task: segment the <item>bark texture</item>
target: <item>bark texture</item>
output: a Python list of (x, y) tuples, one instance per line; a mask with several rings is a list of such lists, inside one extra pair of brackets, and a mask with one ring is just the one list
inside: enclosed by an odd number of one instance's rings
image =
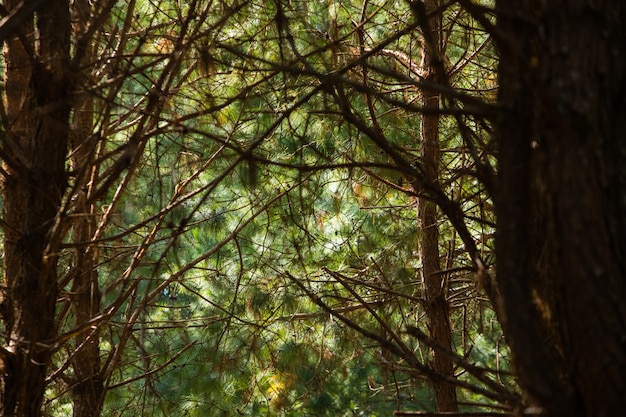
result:
[[(59, 222), (58, 212), (66, 186), (65, 167), (69, 127), (71, 85), (69, 67), (70, 23), (68, 2), (63, 0), (48, 0), (37, 12), (36, 27), (31, 19), (22, 24), (14, 36), (5, 43), (5, 99), (7, 114), (2, 150), (6, 174), (3, 185), (4, 245), (4, 275), (2, 299), (2, 313), (5, 324), (5, 346), (2, 351), (5, 370), (2, 379), (2, 416), (39, 416), (44, 395), (46, 371), (51, 359), (51, 341), (55, 334), (55, 306), (57, 295), (57, 273)], [(4, 3), (9, 11), (17, 7), (19, 1), (11, 0)]]
[[(73, 227), (73, 242), (86, 242), (75, 250), (70, 278), (72, 283), (71, 294), (71, 304), (74, 317), (74, 327), (79, 328), (99, 313), (101, 297), (98, 282), (98, 251), (95, 245), (88, 244), (93, 238), (97, 227), (96, 220), (96, 205), (92, 199), (97, 178), (98, 169), (94, 161), (98, 140), (93, 131), (95, 99), (90, 95), (84, 94), (75, 100), (73, 115), (71, 122), (72, 130), (70, 137), (71, 161), (73, 169), (77, 174), (76, 182), (75, 213)], [(72, 361), (72, 367), (74, 371), (72, 385), (73, 417), (84, 417), (99, 416), (102, 410), (104, 397), (104, 384), (102, 380), (99, 335), (97, 329), (90, 328), (76, 336)], [(90, 63), (94, 61), (95, 53), (94, 45), (84, 41), (83, 37), (88, 30), (90, 6), (87, 0), (74, 0), (72, 5), (73, 25), (75, 36), (75, 74), (81, 74), (77, 81), (83, 86), (90, 86), (90, 78), (82, 73), (80, 68), (89, 68)]]
[(496, 205), (498, 223), (497, 232), (498, 281), (504, 302), (504, 328), (527, 403), (542, 409), (548, 416), (611, 416), (623, 409), (623, 396), (626, 391), (626, 356), (624, 348), (626, 329), (626, 212), (626, 90), (626, 30), (626, 6), (622, 1), (560, 0), (545, 2), (526, 0), (499, 0), (497, 4), (497, 36), (500, 55), (499, 117), (496, 128), (499, 145), (499, 186)]
[[(424, 291), (424, 306), (431, 338), (440, 346), (452, 349), (451, 331), (449, 317), (449, 308), (446, 296), (446, 276), (441, 273), (437, 205), (431, 201), (420, 198), (418, 202), (418, 219), (420, 226), (419, 250), (422, 263), (422, 280)], [(421, 161), (426, 181), (436, 184), (438, 180), (439, 162), (439, 114), (434, 111), (422, 115), (420, 129), (421, 151)], [(422, 61), (420, 66), (422, 75), (427, 82), (437, 83), (436, 60), (440, 59), (440, 18), (438, 14), (430, 18), (425, 28), (429, 33), (424, 43)], [(456, 412), (458, 408), (455, 385), (443, 379), (432, 381), (437, 412)], [(432, 353), (433, 369), (439, 374), (446, 377), (454, 377), (454, 365), (445, 352), (435, 349)], [(438, 92), (425, 88), (422, 92), (422, 105), (429, 109), (438, 109), (440, 104), (440, 96)], [(425, 7), (428, 12), (435, 10), (437, 6), (437, 1), (429, 0), (425, 2)]]

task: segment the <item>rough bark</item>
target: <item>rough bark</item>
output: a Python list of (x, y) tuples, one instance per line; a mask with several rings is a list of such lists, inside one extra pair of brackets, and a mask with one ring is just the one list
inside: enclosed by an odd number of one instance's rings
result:
[[(74, 372), (72, 384), (73, 416), (78, 417), (99, 416), (102, 408), (104, 396), (104, 387), (101, 375), (101, 364), (99, 344), (99, 335), (97, 329), (89, 329), (77, 335), (75, 341), (75, 354), (71, 361)], [(96, 268), (98, 257), (97, 249), (93, 246), (78, 247), (74, 256), (72, 275), (71, 300), (74, 317), (74, 327), (79, 327), (97, 315), (100, 309), (100, 293), (98, 285), (98, 274)], [(91, 238), (96, 227), (95, 222), (94, 204), (88, 202), (89, 190), (85, 189), (78, 194), (76, 204), (76, 212), (81, 215), (74, 226), (74, 239), (78, 242), (88, 242)]]
[(626, 7), (622, 1), (558, 0), (549, 2), (499, 0), (497, 4), (500, 67), (499, 116), (496, 133), (499, 144), (499, 187), (496, 201), (498, 281), (504, 302), (504, 327), (518, 377), (528, 404), (541, 408), (549, 416), (610, 416), (622, 409), (626, 383), (624, 340), (626, 332), (626, 242), (623, 237), (626, 233), (626, 141), (623, 136), (626, 131), (626, 66), (623, 58), (626, 54)]
[[(69, 48), (70, 26), (68, 2), (61, 0), (48, 0), (37, 12), (37, 26), (33, 27), (33, 20), (27, 20), (13, 37), (7, 41), (5, 49), (5, 99), (7, 114), (5, 126), (5, 138), (2, 143), (6, 172), (3, 185), (4, 275), (2, 302), (2, 313), (5, 324), (5, 346), (3, 350), (4, 372), (2, 379), (2, 414), (6, 416), (39, 416), (44, 395), (46, 371), (51, 359), (51, 347), (49, 343), (55, 333), (55, 306), (57, 295), (57, 279), (58, 241), (55, 237), (58, 220), (57, 214), (66, 185), (65, 164), (69, 128), (70, 98)], [(11, 0), (4, 4), (10, 11), (18, 5), (19, 1)]]
[[(72, 168), (77, 174), (77, 190), (75, 200), (73, 231), (73, 241), (86, 243), (75, 249), (71, 277), (71, 303), (74, 316), (74, 326), (78, 329), (100, 312), (100, 294), (97, 269), (98, 253), (96, 246), (87, 244), (91, 240), (96, 229), (96, 205), (91, 199), (97, 179), (97, 169), (94, 165), (95, 154), (98, 143), (97, 138), (93, 131), (94, 111), (94, 97), (83, 93), (75, 102), (70, 139)], [(88, 417), (101, 415), (104, 396), (104, 385), (102, 381), (99, 336), (97, 329), (88, 329), (75, 338), (75, 353), (72, 360), (72, 366), (74, 371), (72, 385), (73, 417)], [(88, 28), (90, 8), (87, 0), (74, 0), (72, 9), (74, 25), (75, 40), (81, 39)], [(76, 44), (75, 49), (80, 56), (75, 73), (82, 76), (77, 80), (82, 85), (88, 86), (90, 82), (89, 74), (82, 74), (79, 68), (88, 68), (95, 55), (93, 45), (83, 40), (82, 44)]]
[[(446, 299), (446, 290), (445, 275), (441, 273), (437, 206), (431, 201), (420, 198), (418, 202), (418, 220), (420, 227), (419, 250), (422, 263), (422, 280), (424, 291), (424, 306), (431, 338), (439, 345), (451, 349), (452, 345), (448, 303)], [(422, 115), (420, 129), (421, 151), (421, 162), (425, 178), (428, 182), (437, 183), (439, 162), (439, 116), (436, 111)], [(420, 74), (429, 82), (435, 83), (437, 79), (435, 60), (440, 59), (439, 35), (440, 29), (440, 16), (435, 16), (430, 19), (426, 29), (431, 32), (424, 44)], [(453, 412), (458, 411), (455, 385), (443, 380), (432, 381), (437, 411)], [(446, 376), (454, 376), (454, 365), (446, 353), (438, 350), (432, 350), (433, 368), (437, 373)], [(439, 109), (440, 99), (439, 93), (425, 88), (422, 92), (422, 103), (425, 108)], [(428, 0), (425, 5), (428, 11), (435, 10), (437, 1)]]

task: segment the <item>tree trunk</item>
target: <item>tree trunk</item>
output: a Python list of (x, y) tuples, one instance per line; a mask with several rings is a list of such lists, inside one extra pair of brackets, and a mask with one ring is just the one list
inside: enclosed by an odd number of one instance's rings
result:
[(499, 187), (496, 201), (498, 280), (504, 303), (504, 328), (527, 404), (543, 409), (549, 416), (611, 416), (623, 409), (623, 396), (626, 391), (626, 354), (624, 348), (626, 329), (626, 239), (626, 162), (626, 108), (625, 103), (626, 91), (626, 7), (622, 0), (595, 2), (590, 0), (538, 2), (529, 0), (497, 1), (497, 32), (500, 62), (499, 118), (495, 127), (499, 146)]
[[(452, 349), (451, 332), (449, 317), (449, 308), (446, 295), (445, 275), (441, 273), (439, 250), (439, 237), (437, 207), (433, 202), (419, 198), (418, 203), (418, 220), (420, 227), (419, 250), (422, 263), (422, 280), (424, 291), (425, 311), (431, 338), (441, 346)], [(421, 161), (426, 181), (436, 183), (438, 179), (439, 155), (439, 115), (436, 111), (422, 115), (420, 132), (421, 148)], [(440, 58), (441, 49), (439, 45), (440, 16), (436, 15), (429, 20), (428, 28), (430, 35), (424, 43), (421, 67), (422, 76), (429, 82), (435, 83), (437, 79), (435, 60)], [(433, 387), (437, 411), (458, 411), (456, 390), (453, 384), (442, 379), (433, 381)], [(454, 366), (448, 355), (444, 352), (435, 349), (432, 353), (433, 369), (443, 376), (450, 377), (454, 375)], [(439, 109), (440, 93), (426, 88), (422, 92), (422, 103), (425, 108)], [(427, 11), (436, 10), (436, 0), (430, 0), (425, 3)]]
[[(65, 165), (69, 127), (70, 102), (69, 57), (70, 22), (67, 0), (49, 0), (38, 10), (35, 29), (31, 18), (19, 28), (20, 39), (13, 37), (7, 41), (5, 51), (5, 99), (8, 122), (4, 125), (6, 138), (2, 142), (6, 173), (3, 185), (4, 263), (4, 285), (2, 297), (2, 313), (5, 324), (6, 345), (2, 352), (5, 370), (2, 380), (2, 413), (6, 416), (40, 416), (44, 392), (46, 372), (51, 359), (50, 340), (55, 336), (55, 306), (57, 295), (57, 268), (59, 239), (55, 239), (59, 219), (57, 215), (66, 186)], [(12, 10), (20, 1), (12, 0), (6, 2), (7, 9)]]
[[(97, 179), (98, 168), (94, 166), (95, 153), (98, 142), (93, 130), (94, 112), (94, 100), (92, 96), (83, 95), (75, 101), (70, 139), (72, 168), (77, 174), (76, 182), (75, 213), (73, 227), (73, 241), (78, 242), (89, 242), (93, 237), (96, 227), (96, 205), (91, 199)], [(85, 417), (100, 416), (104, 398), (104, 385), (102, 380), (99, 338), (99, 333), (93, 329), (89, 329), (77, 335), (75, 342), (76, 351), (72, 359), (74, 374), (72, 383), (73, 417)], [(74, 326), (79, 327), (100, 313), (100, 294), (97, 269), (98, 253), (96, 246), (85, 243), (75, 250), (71, 275), (71, 302), (74, 315)], [(74, 0), (72, 9), (74, 20), (74, 32), (80, 36), (86, 32), (90, 9), (87, 0)], [(76, 73), (82, 68), (88, 68), (95, 55), (93, 45), (87, 43), (82, 45), (76, 45), (75, 49), (83, 48)], [(80, 78), (81, 85), (89, 85), (89, 76)]]
[[(101, 374), (101, 365), (99, 343), (99, 334), (97, 330), (88, 328), (85, 332), (76, 335), (75, 346), (76, 351), (72, 361), (74, 375), (72, 383), (73, 417), (87, 417), (100, 415), (104, 397), (104, 387)], [(98, 285), (98, 274), (96, 268), (98, 257), (96, 247), (86, 245), (77, 248), (72, 269), (72, 283), (71, 298), (74, 317), (74, 324), (77, 328), (97, 315), (100, 309), (100, 293)], [(88, 242), (92, 237), (95, 230), (95, 205), (88, 202), (90, 188), (85, 184), (84, 189), (79, 192), (76, 203), (77, 220), (74, 226), (74, 239), (78, 242)]]

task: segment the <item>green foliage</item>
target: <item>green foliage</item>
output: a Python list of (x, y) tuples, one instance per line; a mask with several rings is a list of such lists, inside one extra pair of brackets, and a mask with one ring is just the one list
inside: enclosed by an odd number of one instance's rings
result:
[[(99, 56), (89, 69), (94, 74), (104, 73), (92, 90), (100, 102), (94, 128), (101, 140), (94, 169), (104, 178), (128, 148), (134, 149), (132, 166), (115, 178), (98, 203), (99, 286), (102, 292), (102, 312), (112, 312), (98, 331), (107, 387), (103, 415), (268, 416), (384, 416), (396, 410), (433, 409), (434, 403), (425, 376), (414, 364), (429, 364), (429, 346), (406, 333), (408, 325), (426, 330), (419, 272), (416, 176), (420, 173), (420, 79), (398, 55), (419, 63), (422, 34), (408, 5), (391, 2), (287, 1), (139, 1), (115, 5), (94, 42)], [(489, 374), (513, 391), (507, 349), (493, 313), (474, 284), (463, 241), (442, 214), (440, 251), (446, 270), (454, 344), (458, 355), (478, 366), (503, 372)], [(469, 113), (442, 117), (440, 191), (457, 204), (488, 265), (492, 266), (493, 215), (489, 195), (475, 173), (477, 163), (493, 164), (488, 121)], [(455, 5), (444, 9), (445, 52), (451, 85), (466, 97), (493, 100), (496, 59), (490, 39), (467, 13)], [(59, 416), (71, 408), (63, 378), (56, 376), (50, 384), (48, 410)], [(459, 389), (466, 401), (495, 404), (472, 391)], [(480, 388), (485, 383), (458, 368), (459, 379)], [(71, 346), (57, 353), (54, 367), (61, 368), (73, 350)], [(466, 104), (451, 98), (442, 111), (450, 113)]]

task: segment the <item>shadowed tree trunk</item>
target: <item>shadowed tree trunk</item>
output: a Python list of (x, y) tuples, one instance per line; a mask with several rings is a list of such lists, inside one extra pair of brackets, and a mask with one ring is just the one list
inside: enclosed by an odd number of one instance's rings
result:
[(497, 32), (500, 61), (499, 117), (496, 132), (499, 143), (499, 188), (496, 203), (498, 280), (504, 303), (504, 328), (513, 356), (515, 368), (528, 404), (540, 408), (549, 416), (612, 416), (621, 412), (626, 385), (626, 302), (626, 193), (626, 60), (626, 5), (620, 0), (597, 2), (588, 0), (539, 2), (527, 0), (499, 0), (497, 4)]
[[(72, 119), (72, 132), (70, 138), (72, 168), (78, 175), (76, 180), (78, 189), (75, 200), (75, 208), (73, 242), (89, 242), (93, 237), (96, 227), (96, 206), (92, 199), (98, 171), (94, 164), (96, 148), (98, 144), (97, 137), (93, 132), (94, 110), (94, 100), (92, 96), (83, 93), (76, 101)], [(102, 409), (104, 396), (104, 385), (102, 379), (98, 329), (89, 328), (76, 336), (72, 366), (74, 371), (72, 385), (73, 417), (87, 417), (100, 415)], [(97, 269), (98, 259), (98, 251), (95, 245), (84, 244), (76, 248), (70, 278), (72, 282), (71, 299), (75, 328), (81, 327), (100, 312), (100, 294)], [(87, 0), (74, 0), (72, 9), (74, 24), (75, 40), (84, 34), (88, 29), (90, 7)], [(76, 74), (80, 73), (80, 68), (87, 68), (94, 58), (94, 47), (88, 42), (81, 45), (75, 42), (75, 50), (84, 49), (79, 52), (81, 58), (77, 64)], [(89, 85), (89, 77), (79, 78), (81, 85)]]
[[(451, 332), (449, 317), (449, 308), (446, 295), (445, 275), (441, 273), (437, 207), (435, 203), (421, 198), (418, 201), (418, 220), (421, 229), (419, 247), (422, 264), (422, 280), (424, 291), (425, 311), (431, 338), (443, 347), (452, 349)], [(425, 178), (427, 182), (437, 183), (439, 172), (439, 114), (434, 111), (422, 115), (420, 132), (421, 150), (421, 160)], [(440, 30), (440, 16), (436, 15), (429, 19), (428, 28), (431, 34), (424, 43), (421, 70), (422, 75), (426, 81), (436, 83), (437, 79), (435, 60), (440, 58), (439, 34)], [(433, 380), (433, 386), (437, 411), (458, 411), (455, 385), (443, 380)], [(436, 349), (432, 351), (433, 369), (441, 375), (451, 377), (454, 373), (454, 365), (445, 352)], [(440, 97), (438, 92), (425, 88), (422, 92), (422, 102), (424, 107), (430, 109), (439, 109)], [(428, 0), (425, 5), (427, 11), (435, 10), (437, 6), (436, 0)]]
[[(5, 136), (2, 142), (5, 176), (3, 185), (4, 275), (2, 302), (2, 313), (5, 324), (5, 346), (2, 351), (5, 370), (2, 380), (2, 414), (6, 416), (39, 416), (44, 394), (46, 372), (51, 359), (51, 340), (55, 334), (55, 306), (57, 295), (57, 274), (59, 222), (57, 215), (66, 186), (65, 167), (68, 140), (70, 107), (70, 74), (69, 70), (70, 24), (68, 4), (67, 0), (47, 0), (37, 12), (36, 28), (31, 18), (21, 25), (16, 36), (11, 37), (5, 44), (5, 101), (7, 113), (5, 123)], [(4, 3), (7, 9), (12, 10), (21, 2), (10, 0)]]

